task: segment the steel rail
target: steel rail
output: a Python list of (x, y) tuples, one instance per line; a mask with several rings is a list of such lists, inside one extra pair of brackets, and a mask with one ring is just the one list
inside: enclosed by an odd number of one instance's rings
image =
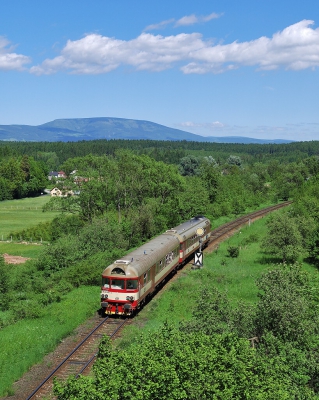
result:
[(237, 219), (224, 224), (221, 226), (211, 231), (211, 240), (213, 240), (221, 236), (223, 235), (221, 234), (227, 233), (230, 229), (228, 228), (233, 228), (241, 226), (244, 223), (252, 219), (266, 214), (270, 212), (281, 208), (289, 205), (293, 202), (289, 201), (288, 201), (286, 202), (277, 204), (277, 205), (267, 207), (257, 211), (250, 213), (238, 218)]
[[(95, 353), (84, 365), (80, 371), (76, 376), (77, 379), (84, 371), (93, 361), (97, 356), (98, 353)], [(115, 330), (110, 336), (110, 338), (114, 337), (116, 334), (128, 320), (127, 317)]]
[(72, 351), (46, 378), (27, 398), (26, 400), (30, 400), (44, 385), (70, 358), (96, 331), (97, 330), (105, 323), (105, 321), (109, 319), (110, 318), (106, 317), (76, 346)]

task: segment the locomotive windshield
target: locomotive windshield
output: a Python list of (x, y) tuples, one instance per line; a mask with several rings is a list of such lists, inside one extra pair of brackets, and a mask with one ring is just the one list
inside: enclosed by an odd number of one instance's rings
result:
[(102, 286), (105, 288), (109, 288), (110, 283), (110, 279), (105, 277), (102, 277)]
[(102, 287), (105, 289), (114, 289), (125, 290), (123, 289), (132, 290), (136, 290), (138, 287), (138, 281), (137, 279), (131, 280), (115, 279), (111, 279), (106, 277), (102, 277)]
[(111, 289), (124, 289), (125, 287), (125, 280), (121, 279), (111, 279)]
[(126, 289), (128, 290), (133, 289), (137, 289), (138, 287), (138, 280), (127, 280), (126, 283)]

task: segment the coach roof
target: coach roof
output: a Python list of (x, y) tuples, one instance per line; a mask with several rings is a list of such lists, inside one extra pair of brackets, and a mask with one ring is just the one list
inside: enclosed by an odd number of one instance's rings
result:
[(103, 272), (103, 276), (118, 276), (130, 278), (140, 276), (149, 270), (148, 269), (166, 256), (170, 252), (179, 247), (179, 238), (173, 233), (170, 234), (166, 233), (155, 238), (129, 253), (106, 268)]

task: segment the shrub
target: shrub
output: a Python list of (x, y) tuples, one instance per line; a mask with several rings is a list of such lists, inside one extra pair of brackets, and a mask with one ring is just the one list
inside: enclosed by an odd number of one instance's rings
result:
[(39, 240), (50, 241), (51, 239), (51, 223), (49, 222), (42, 222), (33, 227), (28, 228), (20, 231), (12, 232), (9, 233), (9, 237), (11, 236), (14, 240), (35, 241), (41, 241)]
[(257, 243), (260, 239), (259, 235), (256, 233), (251, 233), (248, 237), (243, 240), (242, 244), (245, 245), (251, 244), (253, 243)]
[(228, 256), (233, 258), (237, 258), (239, 255), (239, 247), (237, 246), (229, 246), (227, 249)]
[(10, 307), (13, 314), (15, 320), (20, 320), (24, 318), (34, 319), (35, 318), (39, 318), (44, 315), (44, 311), (42, 305), (39, 304), (37, 300), (33, 299), (29, 300), (24, 300), (17, 302)]

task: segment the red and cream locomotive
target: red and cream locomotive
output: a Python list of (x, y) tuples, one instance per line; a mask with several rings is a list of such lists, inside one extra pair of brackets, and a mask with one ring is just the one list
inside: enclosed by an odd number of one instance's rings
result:
[(176, 270), (200, 248), (205, 246), (209, 240), (211, 231), (211, 223), (205, 216), (197, 216), (160, 235), (139, 247), (113, 263), (106, 268), (102, 273), (101, 306), (103, 313), (109, 314), (126, 315), (131, 315), (142, 306), (169, 274)]

